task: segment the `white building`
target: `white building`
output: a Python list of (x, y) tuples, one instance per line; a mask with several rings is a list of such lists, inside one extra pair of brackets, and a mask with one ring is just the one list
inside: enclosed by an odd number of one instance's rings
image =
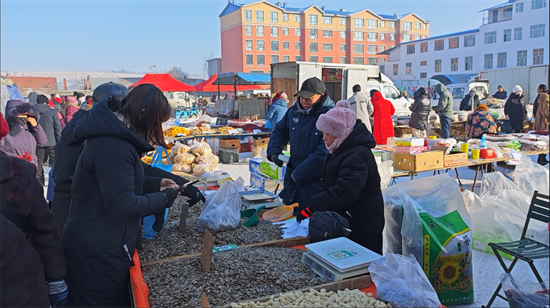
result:
[(549, 64), (549, 36), (548, 29), (549, 19), (548, 0), (510, 0), (505, 3), (483, 10), (483, 21), (481, 26), (477, 29), (447, 34), (403, 43), (383, 53), (389, 54), (389, 61), (379, 63), (381, 70), (395, 82), (397, 86), (409, 87), (419, 85), (426, 85), (428, 79), (435, 75), (450, 74), (454, 76), (476, 76), (480, 72), (492, 69), (545, 64)]

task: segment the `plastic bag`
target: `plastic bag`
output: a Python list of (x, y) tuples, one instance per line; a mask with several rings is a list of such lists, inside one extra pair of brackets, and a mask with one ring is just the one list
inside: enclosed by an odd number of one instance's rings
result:
[(422, 266), (425, 273), (437, 292), (442, 304), (461, 304), (474, 302), (471, 242), (471, 221), (457, 182), (446, 174), (437, 176), (425, 178), (396, 185), (383, 190), (385, 205), (386, 220), (385, 235), (389, 252), (406, 255), (413, 254)]
[(219, 157), (215, 155), (211, 154), (203, 156), (200, 156), (195, 159), (195, 163), (214, 164), (218, 164), (219, 162)]
[(381, 189), (385, 188), (389, 185), (393, 171), (393, 161), (389, 160), (383, 162), (378, 165), (378, 169), (381, 180)]
[(503, 288), (505, 294), (508, 299), (509, 306), (513, 308), (548, 307), (549, 299), (549, 292), (548, 288), (549, 282), (548, 280), (544, 281), (544, 286), (537, 282), (527, 281), (520, 284), (517, 284), (513, 277), (509, 274), (500, 274), (500, 278)]
[(514, 183), (528, 196), (533, 196), (535, 190), (539, 192), (546, 195), (550, 195), (550, 182), (548, 169), (534, 162), (527, 156), (523, 156), (520, 163), (516, 166), (514, 174)]
[(201, 142), (201, 143), (193, 145), (190, 150), (193, 155), (198, 156), (203, 156), (207, 155), (212, 154), (212, 150), (210, 146), (205, 142)]
[(427, 278), (421, 267), (412, 254), (408, 257), (391, 253), (387, 253), (384, 257), (374, 261), (369, 266), (370, 276), (376, 287), (376, 298), (382, 301), (388, 302), (394, 307), (442, 307), (437, 294)]
[(190, 174), (192, 173), (192, 169), (191, 165), (181, 164), (180, 164), (177, 163), (172, 166), (172, 171), (175, 172), (181, 172), (185, 173)]
[(187, 153), (183, 153), (185, 154), (180, 154), (176, 156), (175, 155), (174, 161), (175, 163), (180, 164), (190, 165), (191, 164), (195, 161), (195, 156), (191, 154)]
[(204, 232), (206, 228), (211, 232), (223, 231), (224, 230), (233, 229), (239, 226), (240, 220), (241, 199), (236, 184), (231, 181), (225, 181), (215, 194), (208, 197), (196, 224), (196, 229), (201, 232)]
[(510, 120), (504, 120), (502, 123), (501, 128), (501, 132), (505, 133), (509, 133), (513, 132), (513, 129)]
[[(172, 166), (173, 165), (169, 164), (170, 161), (168, 151), (162, 147), (158, 146), (153, 155), (152, 160), (150, 166), (155, 167), (168, 172), (171, 172)], [(164, 153), (168, 159), (166, 160), (168, 161), (163, 161), (162, 157)]]

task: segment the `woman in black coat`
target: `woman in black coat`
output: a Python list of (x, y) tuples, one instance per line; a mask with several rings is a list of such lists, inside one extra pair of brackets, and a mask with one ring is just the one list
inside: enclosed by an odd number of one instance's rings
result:
[(162, 91), (150, 84), (144, 84), (135, 88), (121, 101), (107, 97), (100, 101), (74, 125), (74, 135), (77, 141), (85, 142), (76, 166), (72, 187), (72, 198), (70, 210), (63, 233), (63, 243), (67, 264), (68, 274), (66, 279), (70, 289), (68, 306), (105, 307), (127, 307), (131, 304), (128, 290), (129, 270), (133, 263), (132, 259), (139, 234), (139, 219), (145, 216), (163, 213), (167, 207), (171, 206), (177, 195), (174, 181), (158, 178), (145, 178), (141, 158), (142, 154), (153, 149), (152, 144), (167, 147), (163, 138), (162, 123), (170, 117), (170, 106)]
[(479, 97), (476, 93), (474, 88), (472, 88), (468, 94), (462, 99), (459, 109), (461, 111), (472, 111), (479, 106), (480, 102)]
[(414, 102), (410, 109), (412, 111), (411, 118), (409, 122), (409, 126), (413, 129), (413, 136), (419, 138), (423, 138), (427, 136), (426, 132), (428, 128), (429, 120), (429, 116), (431, 109), (431, 104), (428, 95), (423, 87), (420, 87), (414, 94)]
[(526, 113), (524, 97), (522, 93), (522, 89), (520, 85), (516, 85), (513, 89), (513, 93), (511, 94), (506, 102), (504, 109), (505, 115), (508, 116), (514, 133), (519, 133), (523, 130), (524, 124), (526, 117)]
[(333, 211), (338, 213), (348, 220), (351, 230), (350, 239), (359, 244), (377, 253), (382, 254), (382, 232), (385, 225), (383, 203), (383, 198), (380, 185), (381, 181), (376, 162), (371, 150), (376, 144), (374, 137), (360, 120), (357, 120), (356, 114), (350, 109), (348, 101), (340, 101), (336, 106), (324, 115), (320, 116), (316, 126), (323, 133), (325, 143), (330, 153), (326, 161), (323, 175), (324, 191), (312, 197), (310, 206), (298, 214), (297, 219), (300, 221), (318, 211)]

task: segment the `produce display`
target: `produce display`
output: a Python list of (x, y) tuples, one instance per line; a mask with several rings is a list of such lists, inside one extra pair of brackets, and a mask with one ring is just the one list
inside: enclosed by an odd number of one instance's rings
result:
[(391, 304), (387, 304), (372, 297), (371, 293), (366, 294), (357, 289), (351, 290), (347, 289), (334, 292), (333, 291), (327, 292), (324, 288), (319, 291), (310, 288), (309, 292), (301, 292), (301, 291), (285, 293), (278, 296), (270, 296), (269, 300), (265, 302), (255, 302), (231, 303), (231, 308), (264, 307), (361, 307), (392, 308)]
[(180, 135), (187, 136), (191, 134), (190, 130), (186, 128), (177, 126), (174, 126), (164, 131), (164, 136), (169, 137), (174, 137)]
[(268, 294), (277, 294), (315, 286), (330, 282), (325, 278), (321, 278), (306, 265), (300, 262), (302, 251), (297, 249), (287, 248), (278, 248), (260, 247), (256, 248), (239, 248), (227, 251), (213, 253), (210, 272), (202, 272), (200, 257), (185, 258), (166, 262), (150, 266), (143, 267), (143, 277), (149, 288), (149, 307), (201, 307), (201, 293), (205, 293), (211, 306), (215, 307), (262, 297)]
[(172, 149), (172, 154), (169, 160), (173, 163), (172, 168), (172, 172), (187, 174), (191, 174), (195, 176), (202, 176), (207, 172), (213, 172), (219, 169), (219, 158), (212, 154), (212, 150), (208, 144), (204, 142), (198, 143), (190, 147), (186, 145), (180, 144), (175, 145)]

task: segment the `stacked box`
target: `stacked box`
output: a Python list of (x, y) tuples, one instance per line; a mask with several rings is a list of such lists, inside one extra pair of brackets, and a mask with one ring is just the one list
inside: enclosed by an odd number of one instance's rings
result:
[(254, 174), (260, 174), (261, 172), (261, 166), (262, 159), (260, 158), (254, 158), (249, 160), (249, 171)]
[(263, 178), (259, 175), (254, 173), (250, 173), (250, 186), (252, 186), (258, 189), (265, 190), (265, 179)]
[(272, 163), (265, 162), (261, 162), (260, 169), (261, 173), (275, 180), (283, 180), (286, 170), (286, 166), (280, 167)]

